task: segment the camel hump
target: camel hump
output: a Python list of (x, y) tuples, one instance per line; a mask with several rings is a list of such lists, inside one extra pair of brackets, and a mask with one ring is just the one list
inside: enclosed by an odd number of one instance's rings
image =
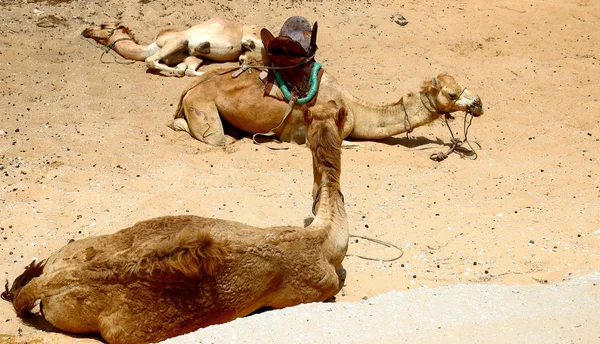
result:
[(191, 228), (188, 226), (181, 230), (174, 236), (158, 244), (149, 252), (145, 254), (137, 262), (124, 266), (129, 274), (141, 275), (147, 278), (157, 278), (162, 279), (174, 274), (181, 274), (189, 278), (201, 278), (206, 275), (212, 275), (220, 264), (224, 261), (229, 249), (227, 243), (215, 239), (206, 228)]

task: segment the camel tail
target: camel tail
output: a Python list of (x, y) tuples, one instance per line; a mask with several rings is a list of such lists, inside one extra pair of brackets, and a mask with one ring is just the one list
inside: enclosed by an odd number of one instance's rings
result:
[(5, 285), (5, 291), (1, 293), (1, 298), (12, 303), (18, 316), (24, 318), (31, 314), (30, 310), (34, 307), (35, 303), (39, 297), (32, 288), (25, 288), (33, 279), (40, 276), (43, 272), (46, 261), (44, 260), (37, 262), (35, 260), (27, 266), (25, 271), (15, 279), (9, 291), (8, 280)]
[(189, 278), (200, 278), (206, 275), (213, 275), (218, 266), (224, 261), (229, 251), (227, 243), (221, 241), (215, 240), (207, 230), (203, 229), (193, 229), (185, 228), (178, 233), (174, 237), (167, 240), (156, 247), (150, 253), (146, 254), (138, 261), (126, 267), (128, 274), (139, 274), (161, 278), (167, 277), (172, 274), (183, 275)]

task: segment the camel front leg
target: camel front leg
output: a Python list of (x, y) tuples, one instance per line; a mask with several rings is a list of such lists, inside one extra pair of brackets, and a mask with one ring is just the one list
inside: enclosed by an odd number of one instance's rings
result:
[(215, 146), (225, 146), (226, 140), (223, 127), (222, 122), (215, 104), (211, 102), (210, 103), (202, 104), (196, 103), (186, 104), (186, 100), (184, 98), (184, 111), (189, 130), (190, 135), (199, 140), (207, 144)]
[(176, 68), (170, 67), (167, 65), (160, 62), (161, 60), (166, 59), (171, 56), (179, 54), (187, 48), (188, 44), (188, 40), (182, 37), (173, 37), (164, 44), (158, 52), (146, 58), (145, 62), (148, 68), (162, 71), (178, 76), (184, 76), (186, 69), (185, 64), (179, 63)]

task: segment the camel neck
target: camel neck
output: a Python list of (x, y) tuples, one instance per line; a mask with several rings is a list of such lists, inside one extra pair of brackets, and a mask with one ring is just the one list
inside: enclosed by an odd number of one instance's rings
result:
[[(348, 247), (349, 233), (347, 217), (345, 210), (343, 195), (337, 182), (323, 182), (320, 187), (318, 194), (319, 204), (317, 213), (313, 222), (309, 228), (315, 228), (326, 231), (325, 241), (323, 245), (323, 250), (328, 254), (330, 261), (337, 266), (341, 263), (345, 256)], [(327, 180), (324, 176), (323, 181)]]
[(127, 59), (139, 61), (144, 61), (148, 57), (154, 54), (161, 49), (155, 43), (145, 46), (140, 45), (133, 40), (130, 36), (124, 33), (120, 32), (115, 32), (115, 34), (111, 37), (110, 42), (108, 45), (110, 47), (120, 55)]
[(336, 265), (341, 264), (347, 249), (349, 237), (347, 218), (345, 211), (344, 202), (340, 187), (341, 163), (341, 140), (338, 135), (332, 135), (326, 131), (333, 129), (324, 127), (323, 131), (313, 136), (309, 144), (312, 154), (315, 190), (313, 195), (318, 206), (314, 220), (311, 227), (324, 232), (324, 249), (330, 260)]
[(419, 93), (409, 93), (395, 103), (384, 105), (376, 105), (361, 100), (348, 94), (345, 98), (345, 103), (349, 115), (354, 117), (354, 126), (350, 136), (355, 138), (374, 139), (380, 139), (403, 133), (415, 128), (431, 122), (441, 115), (438, 113), (429, 111), (423, 104), (419, 97)]

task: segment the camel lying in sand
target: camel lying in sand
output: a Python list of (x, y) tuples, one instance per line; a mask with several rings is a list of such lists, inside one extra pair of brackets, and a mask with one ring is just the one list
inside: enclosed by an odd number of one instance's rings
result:
[[(195, 138), (205, 143), (218, 146), (226, 143), (220, 116), (239, 129), (251, 133), (266, 133), (272, 130), (280, 141), (304, 143), (306, 134), (306, 126), (302, 118), (306, 105), (295, 104), (290, 114), (284, 119), (284, 114), (288, 105), (279, 92), (272, 97), (263, 95), (265, 87), (258, 74), (247, 71), (236, 78), (231, 77), (231, 73), (219, 74), (224, 71), (214, 71), (195, 81), (182, 92), (173, 122), (169, 125), (172, 129), (186, 131)], [(343, 127), (342, 138), (379, 139), (390, 137), (429, 123), (446, 113), (468, 110), (477, 117), (483, 113), (482, 103), (479, 97), (466, 88), (462, 88), (451, 75), (443, 74), (424, 82), (420, 90), (406, 95), (393, 104), (383, 105), (375, 105), (358, 99), (343, 89), (334, 77), (324, 71), (317, 95), (317, 105), (332, 100), (346, 109), (347, 114)]]
[(318, 106), (307, 113), (309, 143), (312, 151), (317, 188), (313, 209), (317, 209), (314, 221), (307, 228), (286, 226), (267, 228), (258, 228), (231, 221), (193, 216), (169, 216), (143, 221), (113, 234), (83, 239), (69, 243), (44, 261), (31, 263), (27, 268), (2, 295), (3, 299), (11, 301), (19, 317), (26, 317), (39, 299), (41, 315), (56, 328), (73, 333), (100, 333), (108, 343), (139, 343), (156, 342), (214, 324), (223, 323), (249, 314), (262, 307), (281, 308), (303, 303), (324, 301), (335, 295), (342, 288), (344, 271), (341, 265), (348, 247), (348, 225), (339, 183), (341, 167), (341, 138), (339, 134), (344, 112), (333, 103)]
[(176, 76), (197, 76), (205, 74), (197, 70), (205, 59), (218, 62), (234, 61), (239, 60), (244, 65), (265, 65), (268, 58), (259, 35), (259, 28), (253, 25), (246, 25), (222, 18), (214, 18), (183, 31), (178, 31), (167, 29), (160, 31), (153, 43), (145, 46), (138, 45), (128, 28), (121, 26), (115, 28), (105, 25), (85, 29), (82, 33), (84, 37), (93, 39), (99, 43), (114, 50), (124, 58), (132, 60), (145, 61), (148, 68), (163, 71)]

